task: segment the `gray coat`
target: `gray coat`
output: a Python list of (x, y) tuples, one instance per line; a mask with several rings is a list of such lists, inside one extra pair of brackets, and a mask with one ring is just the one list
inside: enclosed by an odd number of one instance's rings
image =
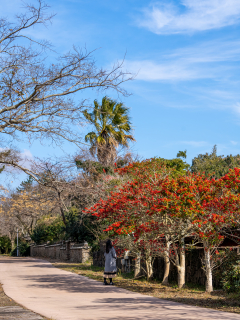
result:
[(116, 261), (117, 258), (115, 249), (113, 248), (115, 247), (112, 247), (109, 252), (109, 253), (104, 252), (105, 260), (105, 270), (103, 271), (108, 272), (117, 272)]

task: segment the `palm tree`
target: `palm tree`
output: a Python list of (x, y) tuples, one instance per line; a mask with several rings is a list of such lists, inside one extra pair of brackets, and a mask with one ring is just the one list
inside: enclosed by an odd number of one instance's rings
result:
[(85, 109), (83, 113), (85, 117), (90, 123), (94, 125), (96, 131), (89, 132), (85, 137), (85, 142), (90, 142), (91, 146), (90, 150), (93, 156), (97, 153), (98, 161), (105, 166), (112, 165), (116, 156), (116, 149), (119, 145), (128, 147), (128, 141), (135, 141), (134, 137), (131, 134), (132, 128), (128, 113), (129, 113), (129, 109), (122, 104), (115, 101), (105, 96), (102, 100), (102, 106), (94, 99), (94, 109), (92, 113), (88, 113)]

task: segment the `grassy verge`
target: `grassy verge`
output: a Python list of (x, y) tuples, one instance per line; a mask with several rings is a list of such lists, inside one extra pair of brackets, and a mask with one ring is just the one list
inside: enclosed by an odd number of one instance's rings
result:
[[(190, 284), (186, 284), (185, 288), (181, 289), (178, 289), (176, 284), (170, 284), (167, 286), (162, 285), (159, 281), (155, 280), (148, 282), (143, 278), (136, 280), (133, 279), (133, 274), (119, 274), (114, 280), (114, 284), (118, 287), (143, 294), (190, 305), (205, 307), (228, 312), (240, 313), (240, 294), (227, 294), (221, 290), (217, 290), (211, 293), (206, 293), (204, 287)], [(74, 263), (52, 262), (55, 267), (82, 275), (99, 281), (103, 281), (103, 268), (92, 266), (91, 263), (86, 263), (80, 264)]]
[(0, 285), (0, 307), (13, 306), (18, 306), (18, 304), (16, 303), (6, 295), (5, 294), (1, 284)]

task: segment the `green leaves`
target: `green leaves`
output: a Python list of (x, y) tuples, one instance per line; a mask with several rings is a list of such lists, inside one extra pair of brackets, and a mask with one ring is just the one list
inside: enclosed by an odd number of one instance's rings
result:
[(59, 218), (60, 219), (56, 219), (50, 223), (46, 222), (48, 221), (43, 221), (38, 224), (33, 231), (31, 238), (36, 244), (40, 244), (49, 241), (51, 242), (55, 240), (59, 240), (64, 237), (64, 225), (61, 219)]
[(217, 179), (224, 176), (224, 175), (228, 173), (229, 169), (232, 169), (236, 167), (240, 167), (240, 155), (233, 156), (231, 155), (225, 156), (227, 157), (221, 156), (217, 156), (217, 149), (216, 144), (213, 148), (212, 153), (200, 154), (192, 160), (192, 162), (191, 171), (195, 173), (199, 172), (203, 173), (207, 176), (213, 177)]
[(84, 117), (95, 127), (95, 131), (89, 132), (85, 137), (85, 141), (90, 143), (93, 147), (91, 149), (92, 153), (97, 151), (98, 160), (103, 164), (113, 162), (118, 145), (120, 145), (128, 147), (128, 141), (135, 141), (134, 137), (131, 134), (132, 127), (131, 123), (129, 119), (129, 109), (122, 104), (115, 101), (105, 96), (102, 100), (102, 106), (94, 99), (94, 109), (92, 113), (89, 113), (86, 109), (83, 112)]
[(239, 292), (240, 288), (240, 260), (239, 260), (235, 262), (237, 263), (236, 264), (232, 264), (229, 270), (223, 272), (223, 277), (222, 281), (223, 289), (228, 292)]
[(11, 242), (9, 238), (10, 237), (5, 236), (1, 236), (0, 239), (0, 249), (1, 253), (5, 253), (8, 254), (8, 253), (11, 249)]
[(183, 151), (179, 151), (177, 154), (177, 158), (182, 158), (186, 159), (187, 157), (187, 150)]

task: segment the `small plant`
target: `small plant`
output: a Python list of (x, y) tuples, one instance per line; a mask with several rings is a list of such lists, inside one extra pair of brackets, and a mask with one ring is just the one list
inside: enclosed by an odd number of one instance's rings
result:
[(223, 286), (223, 289), (229, 293), (232, 292), (239, 292), (240, 288), (240, 260), (238, 260), (235, 265), (231, 265), (233, 266), (228, 270), (223, 272), (223, 278), (222, 282)]
[[(19, 256), (29, 256), (30, 254), (30, 248), (29, 244), (25, 243), (20, 243), (18, 247), (19, 251)], [(17, 256), (17, 247), (14, 247), (16, 248), (12, 250), (10, 254), (12, 256)]]
[(64, 229), (63, 231), (64, 226), (62, 220), (59, 218), (47, 218), (41, 221), (40, 221), (34, 229), (32, 235), (31, 233), (31, 238), (36, 244), (40, 244), (44, 243), (48, 241), (53, 242), (57, 240), (61, 240), (63, 237)]
[(0, 237), (0, 253), (7, 254), (10, 252), (11, 248), (11, 242), (9, 238), (10, 237), (5, 236), (1, 236), (3, 237)]

